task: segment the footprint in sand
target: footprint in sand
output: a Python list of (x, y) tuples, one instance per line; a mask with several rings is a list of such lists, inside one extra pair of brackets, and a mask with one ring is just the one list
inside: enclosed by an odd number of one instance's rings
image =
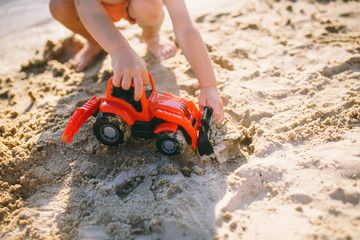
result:
[(338, 189), (334, 191), (334, 192), (330, 194), (330, 197), (335, 200), (339, 200), (343, 202), (344, 204), (349, 203), (354, 204), (352, 205), (356, 205), (359, 203), (360, 199), (360, 193), (346, 193), (342, 188), (338, 188)]
[(331, 67), (325, 66), (321, 72), (321, 74), (325, 77), (331, 78), (331, 77), (340, 73), (348, 70), (355, 69), (355, 70), (360, 68), (360, 57), (351, 57), (351, 58), (344, 62), (344, 63)]
[(138, 177), (134, 177), (128, 181), (123, 182), (123, 183), (116, 186), (115, 190), (117, 195), (122, 199), (123, 199), (129, 194), (136, 189), (137, 186), (141, 184), (144, 180), (144, 176), (136, 176)]
[(301, 193), (295, 193), (297, 194), (292, 194), (291, 196), (291, 200), (295, 203), (300, 203), (306, 205), (304, 204), (309, 204), (313, 199), (309, 196), (305, 194)]

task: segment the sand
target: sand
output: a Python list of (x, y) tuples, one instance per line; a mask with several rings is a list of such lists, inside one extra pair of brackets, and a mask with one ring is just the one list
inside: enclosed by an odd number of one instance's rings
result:
[[(47, 0), (36, 3), (20, 1), (0, 1), (1, 20), (0, 59), (0, 239), (287, 239), (360, 239), (360, 55), (360, 1), (267, 1), (263, 0), (243, 1), (186, 1), (191, 13), (202, 34), (212, 60), (225, 110), (225, 120), (221, 125), (212, 125), (210, 137), (218, 162), (198, 157), (189, 146), (182, 155), (171, 158), (165, 157), (156, 151), (155, 141), (132, 138), (126, 143), (116, 148), (108, 148), (98, 142), (91, 132), (92, 119), (86, 122), (70, 144), (61, 143), (61, 136), (68, 120), (75, 109), (93, 96), (103, 96), (107, 81), (112, 72), (109, 56), (104, 56), (83, 73), (73, 71), (69, 60), (84, 42), (52, 19), (46, 8)], [(118, 26), (134, 48), (146, 61), (159, 92), (167, 92), (196, 101), (199, 93), (197, 81), (181, 50), (172, 58), (159, 63), (146, 49), (140, 38), (140, 28), (119, 21)], [(174, 39), (168, 16), (161, 31), (163, 35)], [(17, 14), (31, 6), (33, 10), (20, 19)]]

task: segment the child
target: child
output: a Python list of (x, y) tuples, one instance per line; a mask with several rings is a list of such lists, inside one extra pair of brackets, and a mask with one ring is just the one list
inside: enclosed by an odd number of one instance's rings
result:
[(133, 81), (135, 89), (134, 100), (140, 100), (143, 88), (149, 81), (145, 61), (137, 55), (123, 36), (113, 23), (123, 18), (133, 24), (136, 23), (143, 29), (142, 38), (147, 43), (149, 51), (159, 60), (163, 60), (172, 56), (176, 53), (176, 46), (170, 41), (159, 36), (159, 32), (164, 16), (163, 5), (165, 5), (171, 18), (176, 38), (184, 54), (198, 79), (200, 87), (199, 107), (208, 106), (213, 109), (213, 118), (215, 123), (221, 123), (224, 117), (222, 101), (218, 93), (216, 79), (207, 50), (197, 29), (187, 10), (184, 0), (50, 0), (50, 10), (55, 19), (61, 22), (64, 26), (88, 40), (86, 46), (75, 55), (75, 67), (78, 72), (84, 70), (92, 59), (104, 49), (111, 57), (114, 74), (113, 82), (115, 86), (129, 89)]

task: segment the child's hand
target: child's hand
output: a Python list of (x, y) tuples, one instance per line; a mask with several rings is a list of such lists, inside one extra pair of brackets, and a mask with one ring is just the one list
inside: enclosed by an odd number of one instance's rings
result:
[(216, 87), (210, 86), (209, 87), (201, 88), (200, 90), (200, 94), (198, 100), (200, 109), (203, 109), (204, 106), (207, 106), (213, 109), (213, 117), (215, 124), (219, 124), (223, 121), (224, 117), (223, 107), (223, 103), (219, 95)]
[(142, 97), (143, 91), (143, 85), (147, 85), (149, 83), (149, 79), (148, 72), (146, 68), (146, 64), (144, 60), (134, 52), (134, 50), (130, 48), (126, 49), (123, 49), (115, 54), (111, 55), (112, 61), (112, 67), (114, 72), (113, 83), (116, 87), (121, 87), (127, 91), (130, 87), (133, 82), (135, 90), (134, 91), (134, 98), (137, 102)]

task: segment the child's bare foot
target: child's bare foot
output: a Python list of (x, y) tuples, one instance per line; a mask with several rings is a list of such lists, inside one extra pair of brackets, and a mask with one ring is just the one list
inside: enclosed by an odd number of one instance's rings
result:
[(147, 44), (150, 51), (157, 59), (161, 61), (169, 58), (175, 55), (177, 48), (174, 43), (169, 40), (158, 35), (157, 37), (148, 39), (144, 39), (144, 40)]
[(74, 66), (76, 71), (82, 71), (86, 69), (86, 68), (91, 62), (102, 50), (101, 46), (96, 43), (92, 43), (88, 42), (75, 56), (74, 61)]

